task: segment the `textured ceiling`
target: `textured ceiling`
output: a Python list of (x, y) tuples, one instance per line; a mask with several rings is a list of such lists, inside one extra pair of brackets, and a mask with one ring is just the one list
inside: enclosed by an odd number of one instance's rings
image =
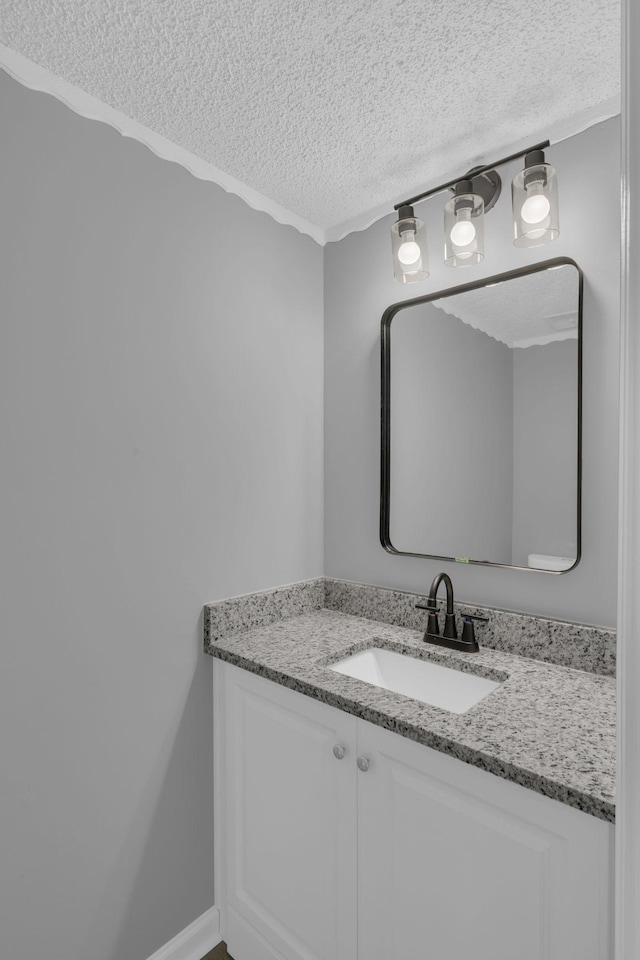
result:
[(619, 0), (478, 0), (475, 4), (438, 0), (103, 0), (0, 0), (0, 42), (206, 161), (335, 238), (348, 223), (361, 226), (404, 197), (442, 177), (453, 176), (476, 160), (498, 157), (502, 149), (561, 128), (578, 115), (606, 115), (619, 92)]
[(433, 301), (435, 306), (510, 347), (525, 347), (578, 338), (578, 275), (574, 266), (566, 265), (524, 275), (496, 285), (489, 285)]

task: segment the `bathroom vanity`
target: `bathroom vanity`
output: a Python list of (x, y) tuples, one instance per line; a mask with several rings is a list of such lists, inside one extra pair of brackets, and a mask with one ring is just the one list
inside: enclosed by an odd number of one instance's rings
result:
[[(230, 631), (229, 624), (215, 623), (215, 604), (206, 609), (206, 650), (214, 656), (217, 862), (216, 881), (224, 937), (235, 960), (382, 960), (426, 957), (435, 960), (609, 960), (612, 956), (612, 881), (614, 798), (615, 690), (612, 678), (485, 648), (473, 655), (429, 647), (416, 630), (320, 607), (296, 615), (289, 603), (283, 619), (253, 614)], [(491, 680), (495, 688), (465, 712), (454, 713), (332, 669), (339, 661), (373, 647)]]

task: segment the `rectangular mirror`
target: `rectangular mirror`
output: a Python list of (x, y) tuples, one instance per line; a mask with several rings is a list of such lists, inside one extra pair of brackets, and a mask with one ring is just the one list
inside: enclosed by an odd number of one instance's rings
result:
[(580, 559), (581, 457), (582, 272), (574, 261), (561, 258), (390, 306), (382, 317), (382, 416), (380, 541), (387, 551), (396, 554), (559, 573), (573, 569)]

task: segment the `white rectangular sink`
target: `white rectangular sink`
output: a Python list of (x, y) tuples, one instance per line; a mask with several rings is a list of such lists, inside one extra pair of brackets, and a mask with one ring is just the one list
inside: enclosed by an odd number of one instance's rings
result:
[(462, 714), (500, 686), (499, 682), (385, 649), (373, 647), (352, 655), (330, 666), (331, 670), (455, 713)]

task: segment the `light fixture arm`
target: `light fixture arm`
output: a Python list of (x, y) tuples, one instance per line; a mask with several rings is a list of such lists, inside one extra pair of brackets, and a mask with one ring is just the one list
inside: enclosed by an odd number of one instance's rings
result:
[(403, 207), (409, 207), (423, 200), (456, 186), (459, 181), (468, 179), (471, 177), (475, 178), (509, 162), (536, 151), (541, 151), (551, 146), (548, 140), (526, 148), (499, 160), (474, 168), (465, 175), (459, 176), (409, 199), (394, 205), (394, 210), (398, 211)]

